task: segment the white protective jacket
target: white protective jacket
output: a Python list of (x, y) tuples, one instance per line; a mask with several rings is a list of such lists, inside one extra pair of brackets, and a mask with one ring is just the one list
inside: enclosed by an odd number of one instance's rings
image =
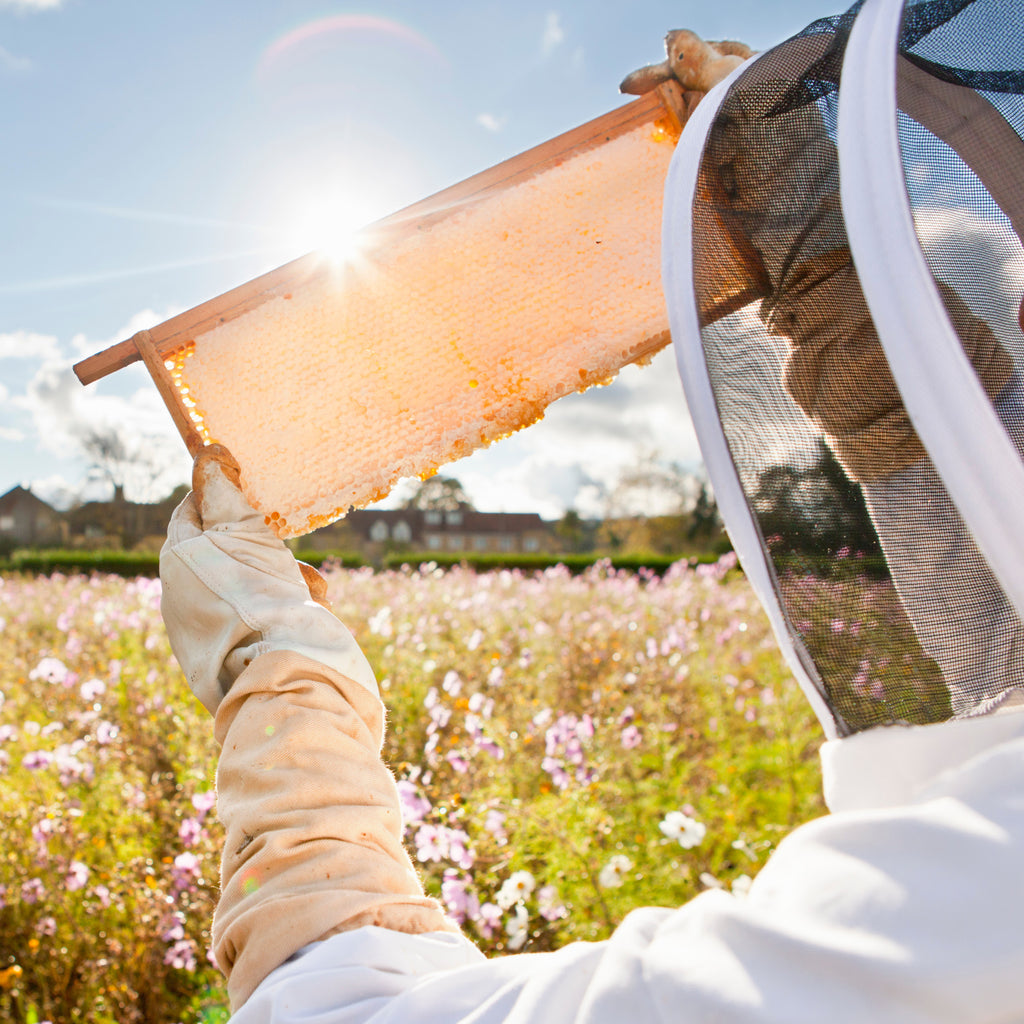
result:
[(310, 946), (267, 978), (234, 1018), (235, 1023), (509, 1024), (659, 1022), (734, 1022), (891, 1024), (1024, 1021), (1024, 890), (1019, 881), (1024, 848), (1024, 712), (1014, 709), (987, 718), (922, 727), (876, 729), (824, 745), (822, 757), (830, 815), (803, 826), (785, 839), (743, 898), (719, 890), (707, 891), (680, 909), (637, 909), (606, 942), (570, 945), (558, 951), (486, 960), (467, 939), (451, 934), (408, 935), (373, 927), (346, 932)]

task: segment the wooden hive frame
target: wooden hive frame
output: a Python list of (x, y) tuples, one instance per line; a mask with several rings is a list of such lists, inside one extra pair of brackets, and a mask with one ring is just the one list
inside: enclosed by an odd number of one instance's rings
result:
[[(669, 140), (676, 140), (701, 94), (684, 92), (676, 82), (667, 82), (646, 95), (488, 169), (373, 224), (362, 232), (364, 249), (383, 251), (460, 211), (495, 196), (633, 130), (648, 125)], [(165, 361), (201, 335), (317, 280), (331, 271), (328, 263), (315, 252), (277, 268), (79, 362), (73, 369), (85, 385), (138, 361), (143, 360), (188, 450), (194, 455), (205, 442), (196, 424), (198, 419), (187, 406)], [(714, 319), (749, 303), (758, 293), (750, 288), (750, 268), (756, 257), (737, 248), (720, 266), (720, 280), (704, 283), (708, 319)], [(648, 339), (635, 358), (647, 357), (668, 343), (666, 331)]]

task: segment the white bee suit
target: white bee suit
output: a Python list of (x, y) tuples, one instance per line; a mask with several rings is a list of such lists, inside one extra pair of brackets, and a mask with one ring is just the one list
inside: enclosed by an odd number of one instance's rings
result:
[[(899, 221), (903, 235), (885, 240), (887, 266), (913, 245), (914, 220), (864, 211), (853, 228), (842, 155), (853, 135), (834, 119), (840, 67), (870, 67), (888, 89), (874, 121), (895, 141), (896, 39), (912, 85), (973, 117), (923, 118), (940, 131), (958, 125), (954, 149), (977, 171), (999, 207), (1016, 227), (1014, 174), (987, 175), (1003, 141), (1024, 125), (1015, 104), (1024, 84), (1012, 76), (959, 71), (973, 34), (999, 24), (1002, 38), (1024, 39), (995, 0), (941, 0), (904, 10), (900, 0), (869, 1), (741, 67), (699, 105), (678, 148), (666, 189), (663, 281), (688, 402), (731, 538), (828, 737), (821, 754), (829, 815), (799, 828), (782, 842), (744, 896), (710, 889), (683, 907), (637, 909), (607, 941), (487, 960), (427, 897), (402, 846), (397, 791), (379, 755), (384, 713), (370, 670), (346, 630), (317, 605), (287, 551), (246, 507), (228, 462), (214, 452), (196, 463), (197, 491), (175, 515), (161, 560), (165, 618), (172, 645), (197, 695), (216, 716), (219, 812), (228, 829), (214, 938), (240, 1024), (536, 1024), (651, 1022), (962, 1024), (1024, 1020), (1024, 719), (1020, 651), (1024, 561), (1020, 525), (1024, 480), (1020, 456), (1022, 335), (999, 301), (983, 309), (971, 266), (940, 281), (917, 254), (899, 288), (866, 270), (874, 237)], [(768, 532), (772, 459), (787, 459), (788, 479), (822, 484), (807, 468), (808, 439), (823, 436), (864, 496), (878, 548), (858, 559), (840, 542), (796, 534), (779, 544)], [(698, 311), (693, 278), (716, 255), (709, 223), (720, 223), (763, 262), (764, 303), (716, 321)], [(945, 226), (962, 223), (925, 188), (923, 204)], [(922, 345), (930, 361), (922, 398), (912, 381)], [(905, 153), (939, 153), (940, 146), (901, 135)], [(798, 604), (809, 583), (817, 598), (811, 612)], [(858, 630), (820, 628), (830, 621), (857, 622)], [(854, 512), (839, 527), (864, 534)], [(870, 197), (885, 199), (885, 180), (871, 184)], [(959, 38), (945, 65), (940, 47)]]

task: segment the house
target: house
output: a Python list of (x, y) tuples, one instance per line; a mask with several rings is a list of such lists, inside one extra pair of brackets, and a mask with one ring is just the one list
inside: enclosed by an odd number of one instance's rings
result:
[(395, 548), (438, 553), (499, 553), (548, 552), (556, 547), (554, 535), (546, 522), (536, 513), (485, 513), (466, 508), (449, 509), (353, 510), (345, 518), (304, 538), (303, 546), (315, 550), (374, 549)]
[(68, 511), (65, 516), (72, 545), (76, 547), (95, 547), (130, 548), (141, 546), (157, 551), (163, 540), (171, 514), (187, 492), (187, 487), (178, 487), (168, 498), (156, 503), (136, 503), (125, 500), (122, 493), (116, 492), (113, 501), (89, 501)]
[(17, 486), (0, 497), (0, 548), (10, 548), (25, 546), (57, 546), (67, 541), (67, 529), (60, 514), (48, 504), (23, 487)]

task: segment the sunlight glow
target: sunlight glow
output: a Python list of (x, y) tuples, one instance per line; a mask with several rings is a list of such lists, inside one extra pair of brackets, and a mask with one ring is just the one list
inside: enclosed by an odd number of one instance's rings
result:
[(284, 220), (283, 236), (289, 253), (300, 255), (316, 251), (338, 265), (354, 262), (366, 241), (361, 230), (378, 218), (381, 213), (360, 198), (354, 198), (349, 194), (334, 192), (315, 197), (305, 194), (302, 202)]

